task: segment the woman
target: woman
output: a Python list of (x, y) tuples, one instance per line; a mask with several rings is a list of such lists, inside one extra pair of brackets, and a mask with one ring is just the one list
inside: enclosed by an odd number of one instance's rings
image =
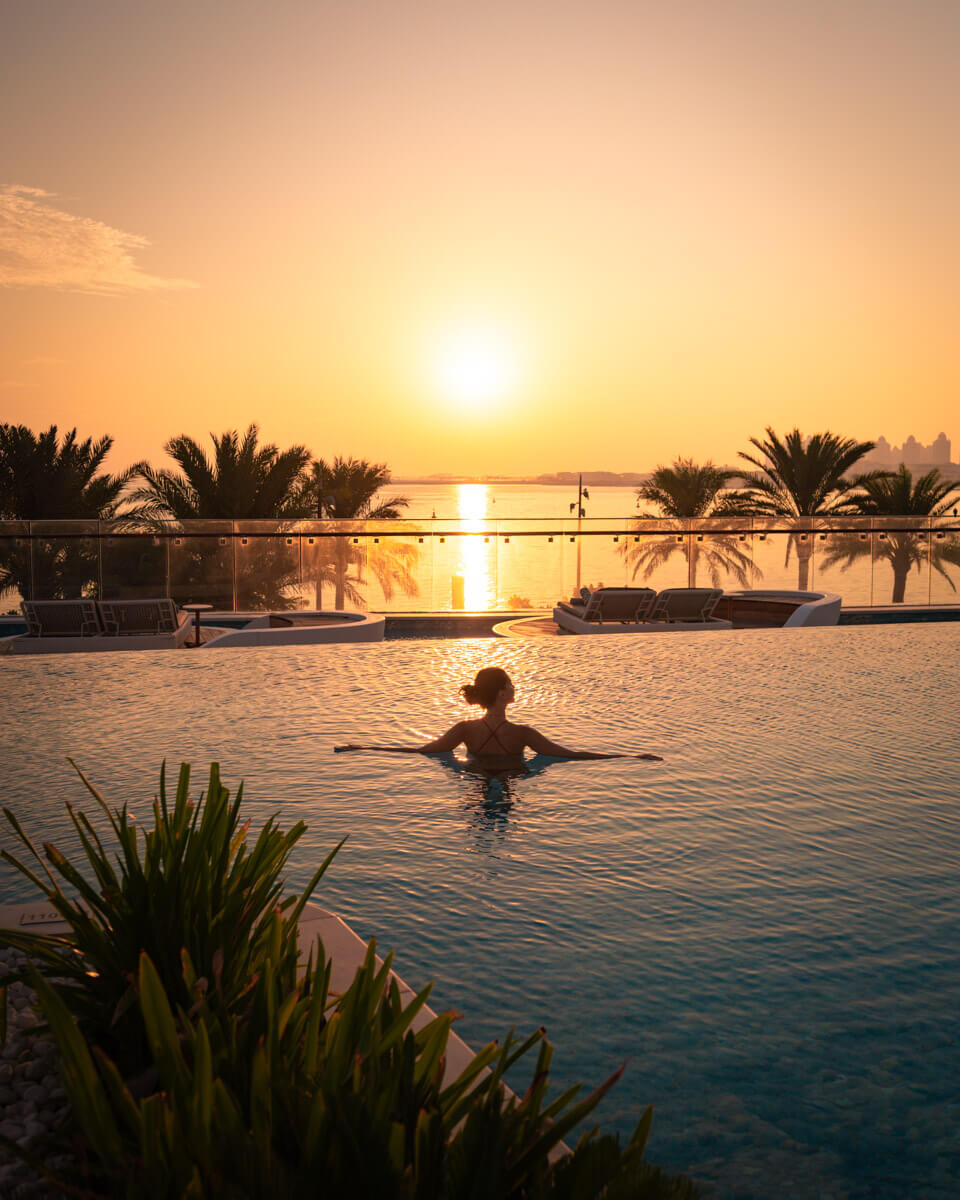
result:
[(500, 668), (488, 667), (479, 671), (473, 684), (466, 684), (460, 690), (467, 702), (481, 706), (486, 711), (480, 719), (459, 722), (439, 738), (418, 747), (407, 747), (353, 744), (335, 747), (335, 751), (367, 750), (432, 755), (451, 751), (463, 743), (470, 755), (487, 765), (493, 762), (516, 763), (527, 747), (539, 755), (578, 760), (590, 760), (632, 757), (654, 761), (663, 761), (659, 756), (647, 753), (637, 755), (611, 754), (573, 750), (552, 741), (532, 727), (513, 723), (506, 718), (506, 707), (515, 700), (515, 690), (507, 673)]

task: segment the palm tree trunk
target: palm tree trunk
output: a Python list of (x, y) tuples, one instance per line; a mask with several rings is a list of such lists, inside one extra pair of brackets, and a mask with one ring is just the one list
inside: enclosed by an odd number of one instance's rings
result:
[(688, 534), (686, 551), (688, 563), (688, 588), (696, 588), (697, 559), (698, 551), (692, 534)]

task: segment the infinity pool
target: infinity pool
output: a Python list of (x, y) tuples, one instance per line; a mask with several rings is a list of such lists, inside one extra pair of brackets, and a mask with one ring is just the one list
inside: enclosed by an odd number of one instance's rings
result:
[[(462, 1010), (461, 1034), (472, 1044), (544, 1023), (556, 1047), (555, 1082), (598, 1081), (629, 1058), (628, 1070), (600, 1113), (605, 1122), (626, 1132), (648, 1101), (656, 1106), (651, 1158), (695, 1175), (709, 1195), (764, 1198), (954, 1197), (960, 1186), (960, 723), (957, 704), (960, 625), (938, 625), (574, 640), (405, 642), (192, 654), (80, 655), (0, 662), (0, 796), (38, 838), (68, 843), (61, 802), (83, 795), (64, 758), (74, 756), (108, 797), (147, 810), (162, 761), (191, 760), (198, 784), (210, 759), (219, 759), (229, 784), (245, 779), (249, 815), (309, 822), (290, 885), (303, 882), (332, 843), (350, 835), (318, 898), (397, 953), (397, 968), (412, 985), (435, 978), (434, 1006)], [(534, 763), (534, 773), (493, 788), (449, 762), (371, 754), (333, 755), (338, 741), (419, 742), (461, 717), (457, 687), (487, 662), (504, 666), (518, 683), (515, 716), (582, 748), (657, 750), (666, 762)], [(27, 899), (30, 888), (0, 864), (0, 900)]]

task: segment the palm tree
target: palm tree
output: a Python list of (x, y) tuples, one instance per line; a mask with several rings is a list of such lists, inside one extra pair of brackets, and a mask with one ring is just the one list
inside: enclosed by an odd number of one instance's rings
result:
[[(726, 515), (729, 503), (720, 493), (736, 473), (716, 466), (711, 462), (701, 465), (680, 457), (669, 467), (658, 465), (649, 481), (637, 489), (638, 500), (654, 504), (659, 512), (639, 514), (642, 519), (652, 516), (666, 517), (677, 521)], [(688, 536), (678, 542), (675, 534), (658, 540), (623, 544), (621, 552), (631, 567), (634, 580), (641, 571), (646, 580), (680, 548), (688, 561), (688, 587), (695, 587), (698, 568), (702, 561), (708, 570), (714, 586), (718, 586), (723, 574), (731, 574), (744, 586), (759, 573), (750, 558), (729, 535), (721, 534), (702, 544)]]
[(306, 482), (306, 469), (311, 457), (305, 446), (295, 445), (281, 453), (274, 444), (257, 447), (258, 427), (251, 423), (241, 440), (237, 431), (227, 431), (219, 437), (211, 433), (215, 451), (212, 462), (197, 442), (183, 434), (171, 439), (165, 445), (166, 452), (179, 466), (181, 471), (155, 470), (144, 462), (133, 468), (144, 483), (130, 497), (146, 513), (161, 519), (277, 519), (302, 515), (301, 495)]
[[(336, 456), (330, 464), (321, 459), (312, 464), (309, 478), (301, 493), (298, 508), (338, 522), (397, 519), (410, 500), (402, 496), (380, 497), (377, 493), (390, 482), (390, 473), (386, 464)], [(364, 562), (376, 578), (386, 599), (390, 599), (398, 586), (406, 595), (416, 595), (419, 589), (413, 571), (420, 555), (414, 546), (392, 540), (370, 546), (365, 556), (345, 535), (324, 541), (311, 556), (310, 572), (316, 580), (317, 608), (321, 608), (323, 584), (332, 584), (335, 591), (335, 609), (342, 609), (346, 601), (358, 606), (364, 602), (362, 590)], [(335, 524), (332, 531), (344, 533), (344, 526)]]
[[(953, 502), (947, 499), (959, 488), (956, 483), (942, 478), (938, 470), (934, 469), (914, 480), (912, 472), (902, 463), (897, 472), (862, 476), (858, 482), (860, 491), (851, 498), (857, 512), (867, 516), (890, 517), (938, 517), (948, 514)], [(858, 558), (874, 554), (890, 563), (894, 578), (892, 603), (904, 603), (908, 575), (915, 566), (919, 573), (927, 559), (926, 530), (920, 535), (912, 530), (883, 530), (886, 536), (874, 546), (852, 534), (840, 535), (825, 560), (825, 567), (839, 565), (846, 571)], [(929, 563), (956, 591), (956, 586), (942, 564), (960, 565), (960, 545), (953, 535), (946, 544), (930, 544)]]
[[(25, 425), (0, 424), (0, 519), (28, 521), (116, 519), (122, 493), (132, 474), (131, 470), (114, 475), (101, 470), (113, 442), (108, 435), (95, 442), (90, 437), (80, 442), (75, 427), (59, 439), (56, 424), (36, 435)], [(14, 539), (0, 551), (0, 592), (16, 590), (25, 599), (33, 599), (35, 593), (46, 598), (77, 597), (96, 589), (98, 578), (97, 552), (87, 541), (75, 538), (63, 539), (52, 537), (42, 540), (34, 539), (31, 544), (18, 545)]]
[[(739, 456), (756, 469), (744, 474), (745, 488), (729, 497), (728, 512), (799, 518), (852, 512), (851, 494), (858, 482), (847, 477), (847, 472), (875, 446), (874, 442), (860, 442), (825, 432), (805, 438), (796, 427), (781, 440), (770, 426), (766, 428), (766, 440), (749, 439), (757, 453), (740, 452)], [(788, 538), (785, 562), (789, 562), (791, 550), (796, 550), (798, 562), (798, 588), (802, 591), (808, 587), (812, 542), (806, 536), (795, 532)]]
[[(258, 427), (252, 423), (241, 437), (237, 430), (211, 436), (215, 450), (211, 460), (197, 442), (184, 434), (169, 440), (164, 448), (181, 470), (156, 470), (142, 462), (134, 468), (142, 484), (130, 495), (140, 514), (156, 525), (171, 519), (282, 520), (303, 516), (303, 491), (308, 481), (309, 450), (297, 444), (281, 452), (275, 444), (258, 445)], [(233, 607), (233, 555), (220, 547), (217, 538), (189, 538), (186, 549), (176, 552), (171, 590), (179, 598), (207, 598), (218, 607)], [(293, 605), (288, 592), (299, 583), (299, 561), (295, 567), (280, 537), (256, 539), (256, 557), (238, 574), (238, 604), (250, 608), (287, 608)]]

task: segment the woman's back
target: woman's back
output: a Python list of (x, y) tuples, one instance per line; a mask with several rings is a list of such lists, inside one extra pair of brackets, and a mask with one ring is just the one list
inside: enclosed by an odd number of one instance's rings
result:
[(505, 719), (498, 721), (484, 718), (463, 722), (463, 740), (469, 753), (475, 757), (513, 757), (521, 756), (526, 744), (526, 729)]

